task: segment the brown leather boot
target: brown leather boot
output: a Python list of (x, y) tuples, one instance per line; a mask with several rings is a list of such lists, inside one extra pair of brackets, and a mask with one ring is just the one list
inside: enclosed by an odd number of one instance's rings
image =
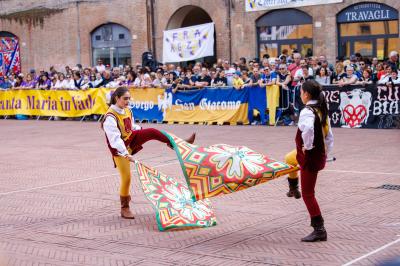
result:
[(129, 205), (130, 199), (131, 201), (131, 196), (129, 195), (127, 196), (120, 196), (121, 206), (121, 217), (127, 219), (133, 219), (135, 218), (133, 214), (130, 210)]
[(295, 197), (297, 199), (301, 198), (301, 194), (298, 188), (298, 178), (294, 179), (295, 178), (288, 178), (289, 186), (289, 190), (286, 195), (289, 197)]
[[(195, 140), (196, 134), (197, 133), (193, 133), (190, 137), (184, 140), (185, 141), (190, 144), (193, 144)], [(174, 149), (171, 143), (167, 143), (167, 146), (172, 149)]]
[(196, 134), (197, 133), (193, 133), (189, 138), (185, 139), (186, 142), (190, 144), (193, 144), (195, 140)]

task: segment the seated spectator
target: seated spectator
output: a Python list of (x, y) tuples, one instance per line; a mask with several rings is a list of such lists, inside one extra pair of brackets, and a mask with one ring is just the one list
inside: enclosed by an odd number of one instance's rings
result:
[(227, 86), (227, 78), (225, 76), (225, 71), (223, 70), (222, 69), (219, 73), (218, 77), (215, 78), (214, 82), (214, 86)]
[(17, 76), (16, 77), (13, 87), (15, 88), (22, 89), (24, 88), (22, 87), (21, 86), (23, 82), (23, 79), (24, 77), (22, 73)]
[(83, 78), (83, 80), (81, 84), (81, 88), (79, 89), (83, 90), (86, 90), (94, 87), (93, 86), (93, 85), (90, 80), (90, 77), (85, 75)]
[(45, 73), (41, 75), (37, 84), (37, 89), (40, 89), (47, 90), (51, 88), (51, 82), (48, 78), (48, 74), (46, 73)]
[(344, 66), (342, 62), (337, 62), (335, 66), (335, 70), (333, 75), (332, 78), (332, 83), (335, 84), (336, 84), (346, 76), (346, 74), (344, 70)]
[(32, 89), (36, 88), (37, 84), (37, 83), (33, 78), (32, 74), (30, 73), (28, 73), (25, 78), (21, 85), (21, 87), (27, 88), (28, 89)]
[(280, 64), (279, 68), (279, 72), (278, 72), (276, 84), (282, 87), (283, 89), (288, 90), (289, 90), (289, 85), (291, 81), (291, 76), (287, 69), (287, 68), (286, 64)]
[(59, 73), (58, 76), (58, 78), (55, 84), (54, 85), (54, 89), (68, 89), (68, 83), (66, 79), (65, 80), (65, 75), (63, 73)]
[(243, 80), (241, 79), (241, 75), (240, 71), (238, 71), (234, 73), (233, 78), (233, 87), (238, 90), (241, 89), (244, 84)]
[(82, 78), (81, 74), (79, 70), (77, 70), (73, 72), (73, 77), (75, 85), (75, 88), (78, 90), (80, 90), (83, 83), (83, 76)]
[(9, 79), (8, 76), (4, 76), (3, 80), (0, 81), (0, 90), (7, 90), (11, 88), (12, 88), (12, 84)]
[(103, 82), (102, 80), (101, 87), (106, 87), (107, 84), (113, 80), (111, 74), (111, 72), (110, 71), (106, 69), (107, 70), (103, 71), (102, 78)]
[(156, 72), (156, 77), (153, 81), (152, 84), (153, 87), (158, 88), (166, 88), (167, 86), (167, 81), (163, 74), (163, 70), (162, 69), (158, 69)]
[(264, 72), (261, 76), (261, 78), (258, 82), (258, 84), (261, 88), (262, 87), (268, 86), (276, 84), (277, 76), (277, 74), (268, 67), (266, 67), (264, 68)]
[(322, 67), (317, 70), (317, 71), (315, 79), (319, 84), (324, 85), (330, 85), (331, 78), (328, 75), (328, 71), (326, 67)]
[(126, 74), (126, 79), (124, 83), (124, 85), (130, 87), (134, 86), (134, 82), (136, 78), (137, 77), (135, 72), (131, 71), (128, 71)]
[(384, 72), (381, 74), (379, 79), (377, 83), (380, 84), (386, 84), (391, 76), (392, 69), (391, 68), (389, 65), (385, 64), (384, 67)]
[(388, 80), (387, 84), (385, 85), (389, 86), (392, 86), (400, 84), (400, 80), (399, 73), (397, 69), (393, 67), (392, 69), (391, 67), (391, 76)]
[(373, 82), (372, 77), (371, 70), (367, 69), (364, 69), (362, 75), (356, 83), (356, 84), (361, 85), (372, 84)]
[(354, 68), (350, 65), (349, 64), (346, 68), (346, 75), (343, 79), (338, 82), (338, 85), (341, 87), (347, 85), (351, 85), (356, 83), (358, 79), (358, 78), (354, 73)]
[(50, 76), (51, 84), (51, 89), (54, 89), (57, 82), (59, 78), (58, 77), (58, 73), (53, 73), (51, 77)]
[(66, 85), (65, 89), (70, 90), (76, 90), (75, 83), (74, 79), (73, 79), (71, 74), (67, 74), (66, 77)]

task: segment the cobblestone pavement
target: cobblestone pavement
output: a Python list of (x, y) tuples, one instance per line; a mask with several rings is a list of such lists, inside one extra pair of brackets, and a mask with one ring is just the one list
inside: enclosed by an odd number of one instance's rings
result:
[[(136, 220), (124, 220), (119, 217), (119, 178), (106, 148), (104, 136), (98, 123), (65, 121), (24, 121), (0, 120), (0, 265), (248, 265), (342, 265), (353, 261), (353, 265), (376, 265), (386, 259), (400, 256), (400, 191), (376, 188), (386, 184), (400, 185), (400, 144), (400, 130), (334, 129), (336, 143), (334, 151), (337, 160), (320, 173), (317, 185), (317, 195), (326, 223), (329, 241), (317, 243), (301, 243), (299, 239), (312, 231), (303, 201), (286, 197), (287, 185), (286, 177), (243, 191), (210, 199), (216, 210), (218, 225), (212, 228), (164, 232), (158, 232), (153, 209), (138, 186), (137, 175), (133, 170), (133, 209), (136, 215)], [(198, 144), (207, 145), (218, 143), (246, 145), (281, 161), (285, 154), (294, 147), (295, 127), (224, 126), (155, 125), (145, 125), (170, 131), (183, 138), (196, 130)], [(153, 142), (145, 145), (137, 158), (165, 173), (175, 176), (182, 176), (175, 154), (164, 145)]]

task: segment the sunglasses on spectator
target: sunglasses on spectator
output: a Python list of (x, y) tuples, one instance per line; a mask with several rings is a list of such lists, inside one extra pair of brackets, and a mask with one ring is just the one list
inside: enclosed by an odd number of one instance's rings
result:
[(264, 71), (269, 71), (270, 69), (269, 68), (265, 68)]
[(284, 68), (279, 68), (279, 70), (287, 70)]

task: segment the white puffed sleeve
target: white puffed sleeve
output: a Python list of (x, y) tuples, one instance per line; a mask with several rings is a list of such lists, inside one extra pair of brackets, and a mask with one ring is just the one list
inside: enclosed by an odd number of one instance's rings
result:
[(315, 116), (313, 112), (307, 108), (304, 108), (300, 113), (300, 115), (298, 125), (299, 128), (302, 133), (303, 144), (305, 149), (310, 151), (313, 147), (314, 137), (314, 124)]
[(121, 133), (119, 129), (118, 130), (117, 122), (114, 117), (108, 116), (107, 116), (103, 124), (103, 128), (106, 134), (108, 140), (111, 147), (117, 150), (119, 155), (121, 156), (125, 156), (129, 154), (127, 149), (121, 137)]

